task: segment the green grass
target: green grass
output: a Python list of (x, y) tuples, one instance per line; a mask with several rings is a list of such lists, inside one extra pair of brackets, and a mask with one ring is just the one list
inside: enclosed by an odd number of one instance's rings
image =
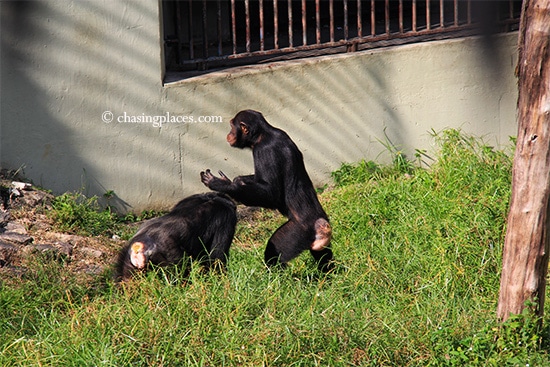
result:
[(194, 268), (188, 278), (174, 282), (174, 276), (160, 270), (117, 287), (103, 274), (92, 284), (85, 284), (68, 272), (63, 262), (36, 262), (36, 267), (16, 279), (0, 272), (0, 366), (11, 366), (545, 366), (549, 365), (547, 336), (548, 315), (543, 319), (543, 330), (530, 314), (518, 315), (504, 325), (497, 324), (496, 315), (502, 248), (510, 189), (511, 156), (509, 152), (496, 151), (474, 138), (452, 130), (434, 136), (440, 148), (436, 160), (429, 169), (416, 168), (399, 157), (388, 167), (366, 162), (344, 166), (334, 174), (336, 187), (323, 192), (320, 197), (331, 218), (334, 230), (333, 248), (338, 262), (337, 272), (326, 275), (317, 273), (307, 253), (292, 262), (287, 270), (268, 272), (262, 264), (264, 243), (283, 218), (263, 209), (248, 221), (240, 221), (227, 273), (204, 273)]
[[(138, 214), (130, 212), (123, 216), (119, 215), (108, 206), (103, 208), (99, 203), (97, 196), (88, 197), (80, 192), (68, 192), (54, 198), (49, 209), (45, 212), (53, 221), (54, 227), (57, 231), (73, 233), (85, 236), (96, 236), (100, 235), (109, 236), (115, 234), (123, 239), (129, 239), (133, 234), (135, 228), (127, 225), (163, 215), (165, 212), (154, 210), (146, 210)], [(115, 194), (111, 191), (103, 195), (107, 198)]]

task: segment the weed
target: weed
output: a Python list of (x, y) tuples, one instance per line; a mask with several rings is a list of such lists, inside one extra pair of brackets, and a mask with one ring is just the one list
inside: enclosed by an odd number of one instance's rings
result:
[(108, 209), (101, 209), (95, 196), (88, 198), (80, 193), (73, 192), (63, 194), (55, 198), (52, 202), (52, 209), (47, 213), (53, 220), (58, 230), (63, 231), (72, 232), (84, 235), (97, 235), (109, 233), (115, 228), (117, 221), (117, 216)]
[(353, 183), (360, 182), (365, 182), (367, 181), (378, 176), (376, 175), (381, 173), (381, 169), (375, 162), (362, 160), (357, 164), (354, 165), (352, 164), (343, 163), (339, 169), (331, 173), (332, 178), (337, 186), (345, 186)]
[[(48, 216), (53, 219), (56, 229), (60, 231), (76, 233), (82, 235), (111, 235), (116, 234), (123, 239), (129, 239), (135, 231), (135, 226), (127, 226), (130, 224), (161, 216), (166, 212), (155, 210), (145, 210), (138, 214), (130, 212), (122, 216), (117, 215), (109, 206), (103, 208), (99, 205), (97, 196), (88, 197), (78, 192), (70, 192), (61, 195), (55, 198), (52, 203), (52, 209), (47, 212)], [(104, 196), (108, 199), (115, 194), (109, 190)]]
[(457, 339), (450, 335), (449, 330), (440, 328), (433, 336), (434, 348), (439, 351), (439, 365), (446, 366), (493, 366), (497, 367), (504, 366), (542, 366), (548, 363), (547, 355), (540, 354), (543, 343), (543, 337), (544, 333), (540, 326), (541, 319), (535, 317), (527, 306), (525, 310), (521, 315), (512, 315), (504, 324), (498, 324), (496, 320), (489, 320), (486, 325), (474, 334)]
[(165, 211), (153, 210), (145, 210), (140, 213), (141, 214), (136, 214), (132, 212), (130, 212), (123, 216), (121, 220), (124, 222), (139, 222), (150, 219), (158, 217), (163, 215), (167, 213)]
[[(409, 176), (414, 173), (417, 169), (413, 161), (410, 161), (404, 153), (396, 148), (386, 135), (386, 141), (379, 141), (386, 149), (392, 158), (392, 164), (387, 166), (382, 166), (372, 161), (367, 161), (363, 160), (356, 164), (343, 163), (339, 169), (331, 173), (331, 176), (337, 186), (344, 186), (356, 183), (366, 182), (372, 180), (376, 180), (403, 175)], [(422, 162), (422, 157), (429, 158), (425, 152), (417, 149), (415, 155), (419, 162)]]

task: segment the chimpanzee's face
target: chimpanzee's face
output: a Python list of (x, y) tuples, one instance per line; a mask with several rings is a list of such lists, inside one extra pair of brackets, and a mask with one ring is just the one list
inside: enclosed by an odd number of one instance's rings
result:
[(227, 142), (233, 147), (240, 148), (251, 147), (253, 143), (251, 141), (250, 132), (247, 123), (246, 123), (235, 118), (230, 121), (230, 125), (231, 129), (226, 138)]
[(231, 145), (229, 146), (235, 147), (238, 139), (238, 127), (237, 127), (234, 119), (233, 118), (230, 122), (230, 125), (231, 129), (227, 136), (226, 141)]

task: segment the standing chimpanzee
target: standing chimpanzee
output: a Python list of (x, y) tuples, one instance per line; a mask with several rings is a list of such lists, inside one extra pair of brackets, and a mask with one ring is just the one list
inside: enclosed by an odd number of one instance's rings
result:
[(236, 215), (236, 207), (232, 200), (225, 195), (213, 192), (193, 195), (182, 200), (166, 215), (147, 221), (121, 251), (118, 258), (115, 271), (115, 281), (125, 280), (131, 277), (134, 272), (147, 270), (148, 264), (163, 266), (181, 264), (185, 256), (204, 262), (210, 268), (217, 260), (224, 267), (229, 256), (229, 249), (233, 239), (237, 220)]
[(246, 110), (238, 113), (230, 122), (231, 130), (227, 136), (227, 141), (233, 148), (252, 148), (254, 163), (254, 175), (238, 176), (232, 181), (220, 171), (221, 178), (216, 177), (208, 170), (201, 172), (201, 181), (212, 190), (225, 193), (245, 205), (277, 209), (289, 220), (274, 232), (269, 240), (265, 252), (265, 262), (269, 267), (280, 263), (285, 264), (305, 250), (309, 250), (317, 262), (320, 270), (327, 271), (331, 269), (333, 256), (330, 246), (332, 231), (328, 218), (319, 201), (315, 190), (305, 168), (302, 154), (295, 144), (283, 130), (271, 126), (259, 111)]

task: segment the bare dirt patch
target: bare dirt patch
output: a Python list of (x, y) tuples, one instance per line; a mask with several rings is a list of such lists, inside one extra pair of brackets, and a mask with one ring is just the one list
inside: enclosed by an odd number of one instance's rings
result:
[(125, 242), (117, 237), (95, 236), (90, 237), (56, 231), (53, 222), (47, 214), (51, 207), (51, 203), (54, 197), (51, 193), (34, 187), (15, 177), (9, 172), (4, 170), (0, 174), (0, 184), (2, 200), (0, 204), (0, 276), (17, 276), (25, 273), (29, 265), (37, 258), (53, 261), (62, 261), (69, 271), (85, 275), (94, 276), (108, 271), (114, 262), (117, 252)]

